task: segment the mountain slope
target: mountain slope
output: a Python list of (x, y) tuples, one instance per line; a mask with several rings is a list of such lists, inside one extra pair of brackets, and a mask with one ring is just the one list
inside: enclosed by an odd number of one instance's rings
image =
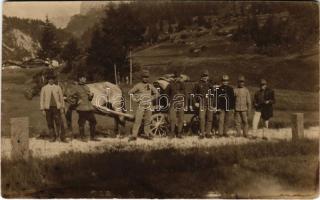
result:
[(25, 33), (18, 29), (13, 29), (3, 34), (3, 55), (4, 59), (19, 60), (22, 58), (27, 57), (35, 57), (38, 50), (39, 50), (40, 46), (39, 41), (35, 40), (29, 35)]

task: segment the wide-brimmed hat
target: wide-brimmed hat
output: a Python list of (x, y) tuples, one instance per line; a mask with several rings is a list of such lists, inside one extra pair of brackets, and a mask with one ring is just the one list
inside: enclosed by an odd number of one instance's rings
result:
[(56, 79), (56, 75), (53, 73), (48, 73), (47, 76), (48, 81), (50, 79)]

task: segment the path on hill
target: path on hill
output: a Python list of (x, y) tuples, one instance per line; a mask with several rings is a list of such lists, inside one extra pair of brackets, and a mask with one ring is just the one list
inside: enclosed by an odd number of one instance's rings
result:
[[(170, 140), (167, 138), (154, 138), (152, 141), (139, 138), (137, 141), (129, 142), (127, 137), (122, 139), (118, 138), (98, 138), (102, 141), (96, 142), (90, 141), (86, 142), (82, 142), (76, 139), (73, 140), (68, 143), (55, 142), (53, 143), (47, 140), (32, 138), (30, 139), (29, 144), (32, 156), (44, 158), (57, 156), (63, 153), (71, 152), (94, 153), (101, 153), (105, 151), (124, 151), (141, 150), (146, 151), (169, 148), (183, 149), (196, 148), (203, 148), (215, 146), (230, 145), (235, 145), (260, 142), (262, 141), (262, 132), (261, 130), (255, 135), (257, 139), (249, 139), (241, 137), (217, 138), (205, 139), (199, 140), (197, 136), (188, 136), (181, 139), (174, 139)], [(268, 141), (291, 140), (291, 128), (278, 129), (280, 130), (273, 129), (269, 129), (265, 135), (268, 139)], [(6, 158), (10, 158), (11, 150), (11, 142), (9, 138), (1, 138), (1, 149), (2, 157)], [(308, 138), (317, 139), (319, 136), (320, 127), (313, 127), (305, 130), (305, 137)]]

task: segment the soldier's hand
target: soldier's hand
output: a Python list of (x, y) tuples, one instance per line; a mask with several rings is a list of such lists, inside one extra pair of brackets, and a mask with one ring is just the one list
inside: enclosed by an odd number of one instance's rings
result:
[(44, 115), (45, 117), (46, 113), (45, 110), (42, 110), (42, 115)]
[(60, 108), (60, 113), (63, 114), (64, 114), (64, 108)]
[(199, 103), (195, 103), (195, 107), (199, 107)]

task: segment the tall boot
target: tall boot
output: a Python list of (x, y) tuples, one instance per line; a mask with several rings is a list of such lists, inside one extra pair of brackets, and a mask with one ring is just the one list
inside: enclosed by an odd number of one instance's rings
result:
[(49, 133), (50, 137), (52, 137), (50, 141), (51, 142), (55, 142), (57, 138), (57, 136), (54, 129), (49, 129)]
[(93, 141), (100, 141), (100, 140), (96, 138), (95, 126), (93, 125), (91, 125), (90, 128), (90, 140)]
[(84, 126), (83, 126), (79, 127), (80, 140), (84, 142), (86, 142), (85, 135), (85, 130)]

